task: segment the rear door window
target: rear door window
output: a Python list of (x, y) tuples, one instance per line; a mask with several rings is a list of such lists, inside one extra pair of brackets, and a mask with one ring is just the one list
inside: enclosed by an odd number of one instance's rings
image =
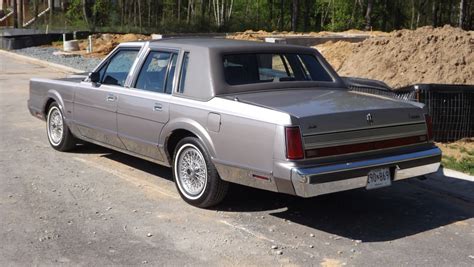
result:
[(109, 62), (105, 67), (105, 68), (100, 71), (101, 75), (101, 83), (104, 84), (123, 86), (130, 70), (138, 54), (138, 50), (120, 50), (111, 58)]
[(172, 88), (173, 84), (173, 79), (174, 75), (177, 55), (176, 53), (166, 52), (151, 51), (148, 55), (139, 73), (135, 86), (135, 88), (154, 92), (165, 93), (171, 93)]

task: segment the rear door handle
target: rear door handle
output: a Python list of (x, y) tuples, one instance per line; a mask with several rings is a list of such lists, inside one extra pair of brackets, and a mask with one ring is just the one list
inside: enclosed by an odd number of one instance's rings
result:
[(153, 109), (155, 111), (162, 111), (163, 107), (162, 104), (158, 103), (155, 103)]
[(113, 102), (117, 100), (117, 97), (115, 95), (109, 94), (108, 96), (107, 94), (106, 101), (111, 102)]

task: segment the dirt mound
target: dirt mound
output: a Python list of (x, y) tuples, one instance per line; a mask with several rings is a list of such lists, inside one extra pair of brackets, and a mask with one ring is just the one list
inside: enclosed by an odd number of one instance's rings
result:
[[(102, 58), (106, 56), (111, 51), (120, 43), (125, 42), (137, 41), (144, 40), (149, 40), (152, 38), (148, 35), (136, 34), (110, 34), (107, 33), (103, 34), (95, 34), (92, 36), (93, 50), (92, 54), (86, 52), (88, 45), (88, 40), (86, 39), (79, 40), (79, 45), (80, 51), (72, 52), (75, 54), (79, 54), (85, 57)], [(54, 48), (62, 50), (63, 48), (63, 42), (54, 42), (52, 45)]]
[(414, 30), (403, 30), (391, 32), (387, 37), (370, 38), (348, 49), (351, 45), (336, 43), (334, 48), (323, 47), (322, 52), (334, 66), (340, 75), (370, 78), (384, 81), (393, 87), (399, 87), (417, 83), (474, 84), (474, 33), (449, 26), (440, 28), (424, 27)]
[(255, 41), (262, 40), (266, 37), (277, 37), (294, 36), (317, 37), (321, 37), (333, 35), (348, 35), (355, 36), (360, 35), (381, 36), (388, 35), (388, 33), (377, 31), (363, 31), (351, 29), (346, 31), (340, 32), (332, 32), (324, 31), (303, 33), (305, 32), (298, 32), (276, 31), (270, 32), (262, 30), (257, 31), (251, 30), (247, 30), (243, 32), (237, 32), (229, 35), (226, 37), (230, 39), (249, 40), (253, 40)]
[[(96, 57), (101, 57), (105, 56), (116, 47), (119, 43), (126, 42), (144, 40), (148, 40), (152, 38), (146, 35), (138, 34), (97, 34), (93, 36), (93, 53), (87, 54), (87, 56)], [(81, 40), (80, 45), (80, 50), (86, 50), (88, 44), (88, 40)]]
[(330, 41), (323, 44), (315, 46), (315, 48), (324, 55), (324, 56), (335, 69), (339, 70), (349, 55), (352, 54), (353, 49), (357, 46), (357, 44), (348, 42), (341, 41), (335, 42)]

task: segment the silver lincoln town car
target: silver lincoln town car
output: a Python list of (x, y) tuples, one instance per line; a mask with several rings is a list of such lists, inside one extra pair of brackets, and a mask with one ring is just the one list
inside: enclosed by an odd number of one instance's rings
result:
[(186, 202), (199, 207), (209, 207), (223, 201), (230, 182), (257, 188), (304, 197), (308, 197), (357, 188), (374, 189), (391, 185), (395, 181), (436, 172), (440, 164), (441, 152), (432, 142), (431, 120), (422, 104), (349, 90), (346, 84), (315, 49), (297, 46), (219, 39), (193, 39), (189, 38), (125, 43), (119, 45), (86, 77), (74, 77), (54, 80), (46, 79), (31, 79), (28, 106), (31, 114), (46, 121), (48, 141), (55, 150), (64, 151), (73, 149), (79, 139), (171, 167), (178, 192)]

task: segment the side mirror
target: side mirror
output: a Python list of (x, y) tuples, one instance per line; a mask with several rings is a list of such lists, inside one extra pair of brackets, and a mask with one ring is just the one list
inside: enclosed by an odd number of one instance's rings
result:
[(100, 81), (100, 73), (98, 72), (92, 72), (90, 73), (89, 74), (89, 78), (91, 82), (95, 83), (99, 83)]

